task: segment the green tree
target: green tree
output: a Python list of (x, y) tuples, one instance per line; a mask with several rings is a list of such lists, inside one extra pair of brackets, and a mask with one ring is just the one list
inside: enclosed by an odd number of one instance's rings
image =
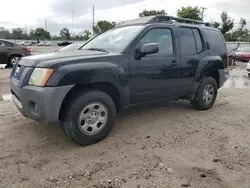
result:
[(229, 17), (227, 12), (225, 11), (224, 10), (221, 14), (221, 18), (222, 22), (219, 28), (222, 34), (224, 35), (232, 29), (233, 29), (234, 25), (234, 19), (233, 19), (230, 17)]
[(31, 29), (29, 32), (29, 38), (33, 40), (36, 39), (36, 34), (34, 29)]
[(145, 10), (147, 9), (143, 10), (143, 12), (139, 13), (139, 17), (151, 16), (158, 15), (166, 15), (168, 14), (164, 11), (166, 10), (161, 9), (163, 10)]
[(93, 27), (94, 33), (95, 34), (100, 34), (107, 31), (108, 30), (114, 28), (116, 24), (116, 22), (110, 22), (108, 21), (104, 20), (102, 21), (98, 21), (96, 25)]
[(218, 22), (212, 22), (211, 25), (213, 27), (219, 29), (220, 25), (220, 23)]
[(242, 18), (241, 18), (240, 22), (240, 26), (236, 30), (229, 32), (225, 34), (225, 39), (228, 41), (236, 41), (249, 42), (250, 40), (250, 32), (249, 30), (245, 28), (246, 24), (246, 20)]
[(202, 21), (202, 12), (200, 8), (196, 6), (197, 7), (188, 6), (187, 7), (183, 7), (180, 9), (178, 9), (177, 14), (178, 17), (190, 19)]
[(10, 39), (10, 31), (4, 28), (5, 27), (0, 27), (0, 38), (6, 39)]
[(12, 29), (11, 38), (16, 39), (23, 39), (24, 38), (23, 34), (24, 36), (23, 30), (20, 28), (14, 28)]
[(55, 35), (54, 34), (51, 38), (51, 40), (61, 40), (61, 36)]
[(68, 40), (71, 38), (69, 30), (70, 29), (64, 28), (60, 31), (60, 36), (65, 39)]
[(82, 38), (85, 42), (86, 41), (90, 39), (91, 37), (91, 32), (88, 30), (84, 30), (84, 34)]
[(35, 31), (35, 35), (37, 39), (38, 44), (39, 43), (41, 38), (43, 40), (46, 39), (50, 39), (51, 38), (50, 33), (45, 30), (42, 28), (37, 28)]

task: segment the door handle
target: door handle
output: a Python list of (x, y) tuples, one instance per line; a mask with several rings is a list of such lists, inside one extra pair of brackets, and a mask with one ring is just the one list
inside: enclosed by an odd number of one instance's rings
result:
[(11, 50), (11, 48), (7, 48), (7, 50)]
[(172, 61), (172, 66), (177, 66), (178, 64), (179, 63), (175, 60)]

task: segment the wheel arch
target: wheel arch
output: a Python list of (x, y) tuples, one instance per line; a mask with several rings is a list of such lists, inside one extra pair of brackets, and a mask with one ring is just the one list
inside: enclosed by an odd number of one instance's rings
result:
[(119, 113), (122, 111), (123, 106), (121, 94), (115, 85), (111, 83), (107, 82), (93, 82), (95, 83), (78, 84), (73, 87), (67, 94), (64, 99), (61, 106), (59, 116), (59, 120), (63, 120), (62, 119), (64, 116), (66, 111), (66, 107), (72, 100), (75, 97), (80, 93), (84, 92), (85, 91), (94, 91), (96, 90), (101, 91), (109, 95), (114, 102), (116, 107), (116, 112)]

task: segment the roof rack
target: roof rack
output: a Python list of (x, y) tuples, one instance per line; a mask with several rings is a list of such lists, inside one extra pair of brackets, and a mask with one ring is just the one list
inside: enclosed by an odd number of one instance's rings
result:
[(127, 21), (120, 22), (115, 26), (118, 27), (124, 26), (126, 25), (143, 24), (160, 23), (169, 23), (171, 24), (175, 22), (187, 23), (194, 24), (199, 24), (201, 25), (210, 26), (210, 23), (206, 22), (204, 22), (196, 20), (183, 18), (170, 16), (166, 15), (158, 15), (154, 16), (149, 16), (135, 19)]
[(210, 23), (206, 22), (204, 22), (196, 20), (184, 18), (170, 16), (164, 15), (158, 15), (156, 16), (155, 16), (147, 22), (147, 24), (152, 23), (157, 23), (161, 22), (166, 23), (174, 23), (174, 21), (179, 22), (188, 23), (195, 24), (199, 24), (207, 26), (210, 26)]

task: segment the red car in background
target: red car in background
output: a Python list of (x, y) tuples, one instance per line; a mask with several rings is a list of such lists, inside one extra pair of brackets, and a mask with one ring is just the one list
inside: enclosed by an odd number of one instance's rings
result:
[(238, 60), (244, 62), (249, 62), (250, 58), (250, 47), (246, 47), (244, 48), (240, 48), (236, 50), (236, 60)]

